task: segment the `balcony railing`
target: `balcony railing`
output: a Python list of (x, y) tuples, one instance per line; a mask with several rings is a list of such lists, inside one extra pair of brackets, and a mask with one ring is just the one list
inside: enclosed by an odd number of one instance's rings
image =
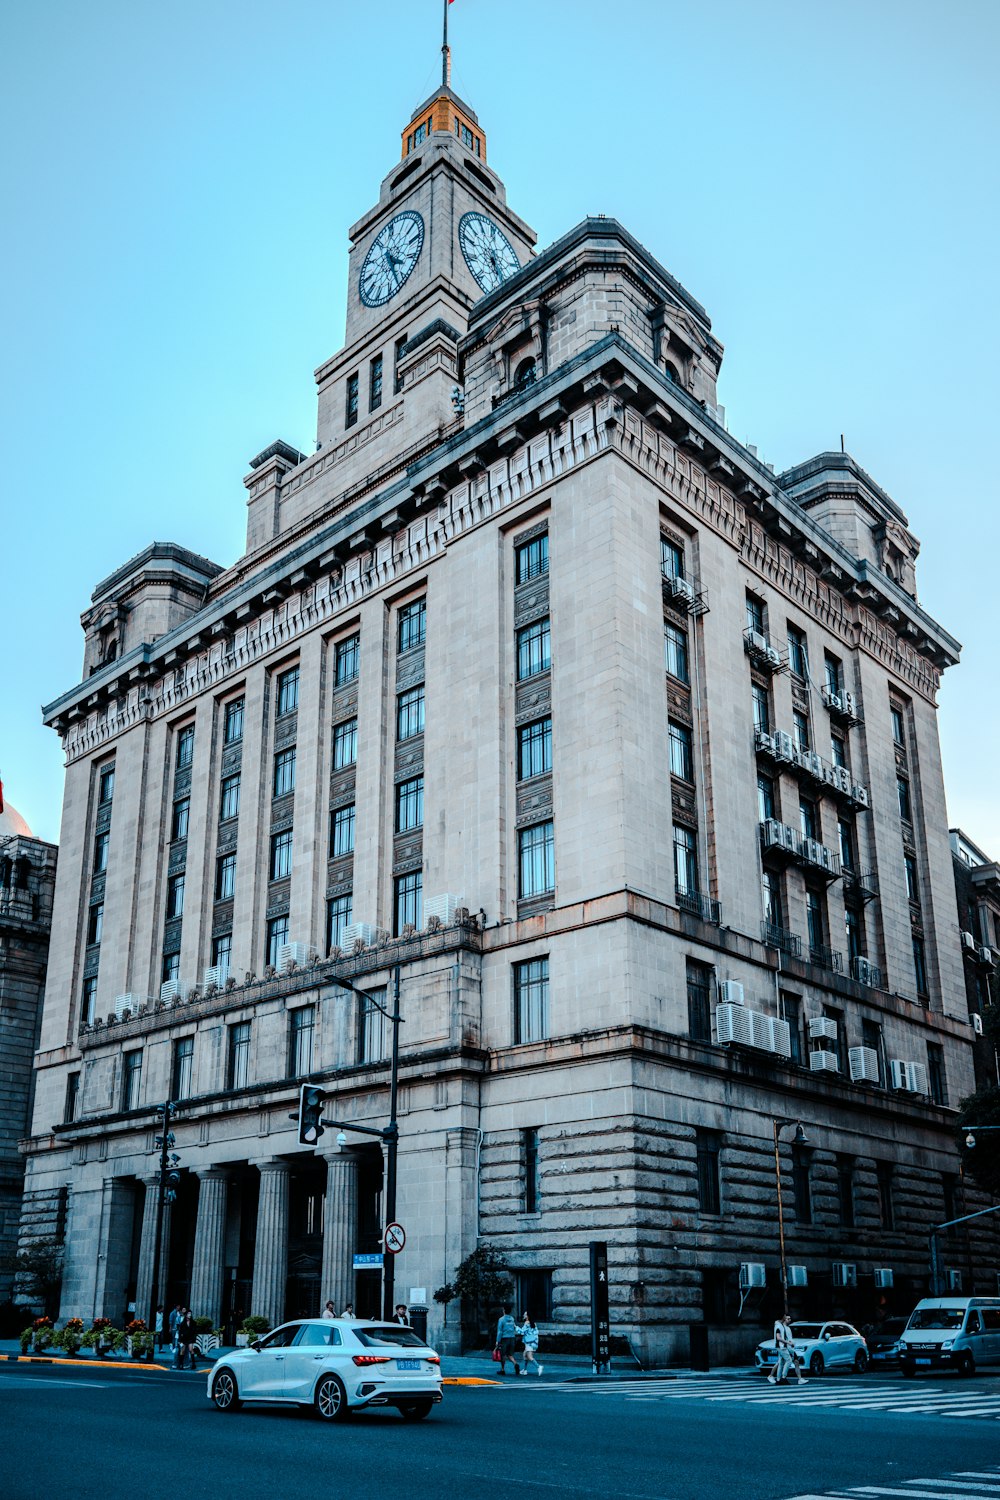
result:
[(882, 989), (882, 973), (880, 967), (866, 958), (858, 955), (851, 958), (850, 966), (851, 977), (860, 983), (869, 987), (878, 989)]
[(815, 966), (834, 972), (842, 972), (843, 968), (842, 953), (823, 946), (809, 947), (807, 960)]
[(698, 918), (703, 921), (715, 925), (721, 925), (721, 903), (697, 891), (677, 889), (676, 898), (679, 909)]
[(767, 635), (752, 628), (748, 628), (743, 632), (744, 649), (753, 665), (766, 672), (775, 673), (786, 670), (788, 665), (787, 653), (783, 653), (778, 647), (772, 644)]
[(801, 939), (798, 935), (787, 930), (780, 926), (764, 920), (761, 924), (761, 940), (766, 946), (776, 949), (790, 957), (801, 958)]
[(853, 900), (866, 903), (876, 898), (878, 894), (878, 883), (876, 873), (871, 870), (859, 870), (843, 865), (842, 872), (845, 900)]
[(778, 730), (771, 732), (754, 728), (754, 747), (756, 753), (766, 757), (779, 766), (787, 765), (855, 810), (867, 810), (871, 804), (867, 788), (853, 780), (847, 767), (834, 766), (817, 753), (801, 749), (788, 733)]
[(829, 687), (824, 687), (822, 691), (823, 701), (831, 716), (847, 726), (852, 727), (862, 722), (856, 697), (853, 693), (843, 690), (834, 690)]
[(664, 598), (676, 608), (686, 613), (699, 616), (707, 612), (709, 608), (706, 591), (701, 588), (699, 579), (690, 576), (682, 577), (674, 574), (662, 573), (662, 585)]
[(760, 824), (762, 845), (764, 853), (781, 862), (797, 864), (821, 875), (829, 881), (839, 878), (841, 873), (841, 863), (839, 855), (816, 840), (804, 837), (795, 829), (775, 819), (768, 819)]

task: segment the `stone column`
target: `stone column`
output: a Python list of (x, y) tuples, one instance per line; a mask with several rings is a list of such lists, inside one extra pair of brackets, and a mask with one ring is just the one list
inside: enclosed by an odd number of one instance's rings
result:
[(324, 1214), (321, 1300), (332, 1299), (338, 1316), (347, 1303), (354, 1301), (354, 1283), (353, 1256), (357, 1248), (358, 1179), (357, 1158), (349, 1150), (327, 1156), (327, 1178)]
[[(136, 1317), (148, 1321), (153, 1290), (152, 1285), (156, 1220), (159, 1183), (159, 1173), (144, 1180), (146, 1189), (142, 1223), (136, 1296)], [(171, 1205), (165, 1202), (164, 1208), (160, 1263), (160, 1300), (164, 1300), (168, 1270)]]
[(284, 1321), (287, 1273), (288, 1229), (288, 1164), (279, 1158), (256, 1163), (260, 1174), (260, 1189), (257, 1220), (251, 1309), (253, 1313), (267, 1317), (273, 1326)]
[(228, 1180), (226, 1172), (220, 1169), (208, 1169), (198, 1173), (199, 1192), (190, 1294), (193, 1315), (211, 1317), (214, 1327), (219, 1323), (221, 1311), (225, 1222)]

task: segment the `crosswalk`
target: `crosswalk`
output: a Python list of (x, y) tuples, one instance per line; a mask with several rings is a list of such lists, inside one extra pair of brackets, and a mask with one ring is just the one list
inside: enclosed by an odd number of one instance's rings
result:
[(895, 1484), (874, 1485), (805, 1492), (789, 1498), (789, 1500), (900, 1500), (903, 1496), (911, 1500), (988, 1500), (992, 1497), (1000, 1497), (1000, 1467), (987, 1471), (958, 1471), (939, 1477), (915, 1478)]
[(775, 1405), (785, 1408), (833, 1409), (1000, 1420), (1000, 1390), (977, 1390), (973, 1383), (931, 1385), (849, 1378), (811, 1381), (802, 1386), (774, 1387), (757, 1377), (689, 1377), (642, 1380), (619, 1380), (546, 1383), (546, 1389), (590, 1395), (599, 1398), (613, 1395), (627, 1402), (663, 1402), (698, 1399), (706, 1402)]

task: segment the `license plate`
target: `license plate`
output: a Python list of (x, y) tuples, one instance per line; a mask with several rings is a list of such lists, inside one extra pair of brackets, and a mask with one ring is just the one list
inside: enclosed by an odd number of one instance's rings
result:
[(929, 1358), (923, 1357), (917, 1357), (914, 1362), (919, 1365), (930, 1365), (933, 1361)]
[(396, 1359), (397, 1370), (406, 1371), (418, 1371), (421, 1367), (421, 1361), (416, 1359)]

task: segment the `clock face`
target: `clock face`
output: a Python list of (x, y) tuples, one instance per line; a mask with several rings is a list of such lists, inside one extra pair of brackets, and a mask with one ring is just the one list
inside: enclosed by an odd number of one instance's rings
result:
[(412, 272), (420, 256), (424, 238), (424, 222), (419, 212), (407, 210), (394, 217), (380, 232), (369, 249), (359, 273), (359, 296), (366, 307), (377, 307), (386, 303), (399, 291)]
[(462, 216), (459, 225), (459, 239), (466, 263), (482, 290), (487, 293), (493, 291), (520, 269), (516, 253), (501, 229), (487, 217), (477, 212), (469, 212)]

